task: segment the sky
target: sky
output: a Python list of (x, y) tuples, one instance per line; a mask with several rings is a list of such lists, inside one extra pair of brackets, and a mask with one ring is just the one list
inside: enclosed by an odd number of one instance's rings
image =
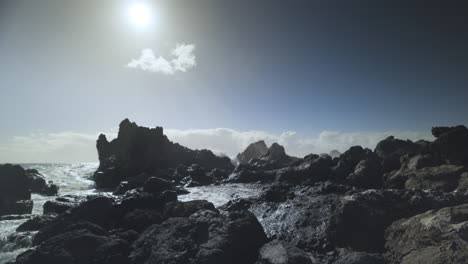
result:
[(254, 140), (265, 139), (268, 143), (281, 142), (290, 154), (300, 156), (337, 149), (343, 151), (356, 144), (371, 148), (380, 140), (391, 134), (404, 139), (431, 139), (431, 126), (468, 124), (468, 15), (462, 1), (303, 1), (259, 0), (255, 1), (179, 0), (164, 1), (124, 0), (59, 0), (0, 0), (0, 162), (74, 162), (97, 161), (95, 142), (99, 133), (115, 135), (120, 121), (126, 118), (148, 127), (163, 126), (170, 139), (193, 148), (207, 148), (233, 156)]

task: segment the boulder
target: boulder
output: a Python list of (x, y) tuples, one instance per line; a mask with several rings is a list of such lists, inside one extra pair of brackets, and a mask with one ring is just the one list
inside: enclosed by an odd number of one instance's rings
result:
[(452, 192), (448, 193), (433, 191), (409, 190), (366, 190), (368, 191), (358, 192), (345, 196), (341, 198), (341, 205), (337, 206), (334, 217), (335, 222), (329, 230), (330, 239), (334, 245), (341, 247), (348, 247), (354, 250), (372, 252), (382, 252), (384, 249), (384, 231), (394, 221), (433, 209), (468, 203), (468, 192)]
[(231, 213), (225, 216), (213, 211), (199, 211), (188, 218), (171, 218), (160, 224), (149, 226), (133, 244), (129, 258), (129, 263), (191, 264), (200, 263), (223, 263), (227, 264), (242, 263), (252, 263), (257, 259), (258, 250), (266, 241), (266, 237), (261, 226), (252, 214), (245, 212)]
[(156, 177), (151, 177), (144, 183), (143, 190), (144, 192), (153, 193), (161, 193), (165, 191), (170, 191), (175, 189), (171, 182), (168, 181), (164, 179)]
[(258, 158), (267, 153), (268, 149), (268, 148), (264, 141), (260, 139), (260, 141), (253, 143), (250, 144), (243, 152), (238, 154), (236, 158), (239, 164), (248, 164), (250, 160)]
[(106, 139), (105, 135), (100, 135), (97, 141), (97, 147), (100, 164), (98, 169), (94, 175), (97, 188), (117, 187), (121, 181), (131, 177), (146, 172), (151, 174), (160, 169), (175, 168), (181, 164), (188, 165), (195, 164), (199, 164), (207, 169), (211, 169), (216, 168), (229, 170), (233, 168), (229, 158), (217, 156), (208, 150), (192, 150), (170, 141), (163, 133), (163, 127), (150, 128), (140, 127), (126, 119), (120, 123), (118, 137), (110, 142)]
[(382, 166), (383, 172), (388, 172), (399, 169), (401, 166), (400, 159), (403, 155), (417, 153), (421, 150), (422, 146), (413, 142), (409, 140), (403, 141), (405, 140), (395, 139), (392, 135), (384, 140), (380, 141), (377, 145), (374, 151), (377, 156), (382, 160)]
[(4, 165), (0, 165), (0, 216), (11, 214), (30, 214), (32, 211), (32, 206), (30, 186), (29, 178), (25, 170), (21, 166), (17, 165), (6, 164)]
[(462, 165), (468, 165), (468, 129), (464, 126), (458, 126), (454, 127), (434, 127), (432, 130), (433, 134), (437, 139), (431, 144), (431, 150), (440, 154), (447, 164)]
[(47, 196), (53, 196), (58, 194), (59, 187), (51, 182), (46, 183), (45, 177), (40, 174), (37, 170), (33, 169), (29, 169), (25, 171), (29, 180), (29, 183), (31, 192), (36, 193)]
[(55, 216), (45, 215), (39, 215), (41, 216), (36, 216), (28, 220), (20, 225), (16, 230), (18, 232), (33, 231), (37, 231), (48, 225), (52, 223), (55, 218)]
[(19, 255), (16, 260), (16, 264), (32, 264), (55, 263), (71, 264), (88, 263), (101, 263), (105, 264), (118, 263), (126, 263), (126, 259), (129, 251), (129, 245), (127, 241), (110, 237), (102, 234), (97, 234), (87, 229), (77, 229), (61, 233), (47, 240), (47, 243), (42, 243), (35, 248), (27, 251)]
[(430, 211), (405, 219), (394, 222), (386, 231), (386, 241), (385, 245), (388, 251), (386, 255), (389, 263), (409, 263), (414, 264), (421, 263), (432, 263), (436, 264), (455, 263), (468, 263), (468, 204), (463, 204), (458, 206), (448, 207)]

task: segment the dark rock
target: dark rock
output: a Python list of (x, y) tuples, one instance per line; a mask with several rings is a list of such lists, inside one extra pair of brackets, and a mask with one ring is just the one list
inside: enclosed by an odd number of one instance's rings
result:
[(212, 203), (205, 200), (193, 200), (186, 202), (170, 202), (165, 205), (164, 211), (164, 215), (166, 218), (177, 217), (188, 217), (193, 214), (201, 210), (209, 210), (217, 212), (214, 205)]
[(363, 188), (379, 188), (383, 185), (382, 174), (382, 170), (380, 162), (377, 158), (369, 158), (360, 161), (354, 168), (354, 172), (349, 175), (345, 180), (353, 186)]
[(36, 216), (28, 220), (20, 225), (16, 230), (18, 232), (33, 231), (37, 231), (48, 225), (54, 221), (55, 217), (55, 216), (46, 215), (42, 215), (40, 216)]
[(277, 171), (277, 181), (282, 182), (288, 184), (311, 184), (320, 181), (324, 181), (330, 179), (330, 175), (332, 168), (334, 164), (330, 156), (326, 155), (319, 156), (317, 155), (307, 155), (304, 159), (293, 166), (288, 167)]
[(416, 153), (422, 149), (421, 145), (414, 143), (409, 140), (405, 141), (397, 139), (395, 139), (392, 135), (384, 140), (379, 142), (376, 147), (374, 151), (377, 156), (382, 160), (382, 166), (383, 172), (388, 172), (399, 169), (401, 167), (400, 158), (402, 156), (408, 154)]
[(139, 235), (139, 233), (133, 230), (132, 230), (116, 229), (118, 230), (113, 230), (109, 231), (110, 236), (113, 237), (125, 240), (126, 241), (130, 244), (131, 244), (138, 239)]
[(155, 177), (151, 177), (145, 182), (143, 187), (143, 191), (150, 193), (161, 193), (165, 191), (172, 190), (174, 190), (172, 183), (168, 181), (161, 178)]
[(0, 216), (10, 214), (30, 214), (32, 211), (32, 201), (30, 201), (31, 196), (29, 179), (25, 171), (22, 167), (17, 165), (6, 164), (4, 165), (0, 165)]
[(33, 238), (33, 244), (38, 245), (44, 242), (49, 240), (54, 237), (67, 232), (78, 230), (86, 230), (96, 235), (104, 236), (108, 235), (107, 231), (101, 227), (92, 223), (84, 221), (79, 221), (68, 219), (62, 219), (58, 218), (50, 224), (41, 229)]
[(116, 263), (121, 264), (126, 263), (126, 259), (129, 251), (129, 244), (125, 240), (112, 238), (101, 234), (97, 234), (92, 232), (87, 229), (77, 229), (61, 233), (47, 240), (47, 243), (43, 243), (39, 245), (34, 249), (26, 251), (18, 256), (16, 262), (18, 264), (26, 264), (61, 263), (65, 264), (84, 263), (103, 263), (107, 264)]
[(140, 232), (147, 228), (148, 226), (161, 223), (164, 220), (161, 212), (156, 210), (140, 209), (136, 209), (132, 211), (127, 213), (123, 217), (119, 222), (119, 227), (125, 230), (134, 230)]
[(269, 170), (273, 170), (283, 168), (288, 166), (300, 160), (299, 158), (293, 157), (286, 154), (284, 147), (274, 142), (270, 147), (266, 153), (258, 158), (252, 159), (249, 161), (249, 165), (255, 167), (256, 169)]
[(188, 165), (195, 164), (199, 164), (205, 168), (210, 169), (217, 168), (230, 170), (233, 166), (229, 158), (225, 157), (219, 157), (208, 150), (192, 150), (175, 143), (170, 142), (167, 137), (163, 134), (163, 128), (157, 127), (152, 129), (138, 126), (127, 119), (121, 122), (118, 137), (109, 143), (104, 135), (100, 135), (97, 142), (97, 146), (100, 163), (99, 169), (94, 176), (97, 188), (116, 187), (122, 181), (130, 177), (146, 172), (151, 174), (160, 169), (175, 168), (181, 164)]
[(432, 263), (436, 264), (455, 263), (467, 263), (468, 259), (468, 203), (453, 207), (448, 207), (436, 210), (432, 210), (412, 217), (394, 222), (386, 231), (386, 248), (389, 250), (387, 256), (389, 263)]
[(447, 164), (462, 165), (468, 165), (468, 129), (464, 126), (457, 126), (455, 127), (439, 127), (433, 128), (433, 134), (438, 138), (431, 144), (432, 151), (439, 153), (441, 157), (445, 160)]
[(330, 230), (330, 238), (335, 245), (370, 252), (382, 252), (384, 248), (384, 231), (393, 221), (433, 209), (456, 205), (468, 202), (468, 192), (456, 192), (446, 193), (433, 191), (405, 190), (368, 190), (343, 197), (341, 205), (337, 207), (334, 217), (335, 221), (335, 225)]
[(37, 170), (33, 169), (29, 169), (25, 171), (29, 180), (30, 188), (31, 192), (36, 193), (43, 195), (49, 196), (53, 196), (58, 194), (59, 187), (51, 182), (46, 183), (45, 177), (40, 174)]
[(47, 201), (43, 206), (43, 213), (46, 214), (59, 214), (65, 212), (77, 204), (74, 203), (57, 201)]
[(304, 251), (296, 247), (290, 243), (282, 241), (275, 240), (266, 244), (260, 249), (259, 254), (259, 258), (256, 264), (311, 264), (313, 263), (310, 256)]
[(130, 263), (158, 263), (162, 264), (169, 263), (173, 264), (216, 263), (234, 264), (235, 263), (253, 263), (257, 257), (258, 249), (265, 243), (266, 238), (262, 228), (254, 216), (246, 212), (240, 213), (232, 213), (226, 216), (213, 211), (200, 211), (187, 218), (171, 218), (159, 225), (154, 225), (145, 230), (140, 237), (132, 246), (132, 251), (129, 257)]
[(268, 148), (264, 141), (260, 139), (260, 141), (253, 143), (250, 144), (243, 152), (238, 154), (236, 158), (240, 165), (241, 164), (248, 164), (250, 160), (258, 158), (267, 153), (268, 149)]

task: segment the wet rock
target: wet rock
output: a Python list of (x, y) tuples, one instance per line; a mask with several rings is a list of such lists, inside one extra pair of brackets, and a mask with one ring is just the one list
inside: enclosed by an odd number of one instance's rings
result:
[(28, 220), (19, 226), (16, 230), (18, 232), (33, 231), (37, 231), (48, 225), (54, 221), (55, 217), (56, 216), (46, 215), (42, 215), (40, 216), (36, 216)]
[(253, 143), (250, 144), (243, 152), (238, 154), (236, 158), (240, 165), (241, 164), (248, 164), (250, 160), (258, 158), (267, 153), (268, 149), (268, 148), (264, 141), (260, 139), (260, 141)]
[(171, 263), (175, 264), (208, 263), (223, 263), (227, 264), (242, 263), (253, 263), (257, 257), (258, 249), (265, 243), (266, 238), (262, 228), (254, 216), (247, 212), (239, 213), (232, 213), (226, 216), (213, 211), (200, 211), (187, 218), (171, 218), (159, 225), (154, 225), (145, 230), (140, 237), (132, 246), (132, 250), (129, 257), (130, 263)]
[(37, 170), (33, 169), (29, 169), (24, 171), (27, 175), (29, 182), (31, 192), (36, 193), (43, 195), (49, 196), (53, 196), (58, 194), (59, 187), (51, 182), (46, 183), (45, 177), (40, 174)]
[(144, 183), (143, 190), (144, 192), (153, 193), (161, 193), (165, 191), (175, 190), (174, 189), (173, 184), (170, 182), (161, 178), (155, 177), (151, 177)]
[(199, 164), (205, 168), (210, 169), (216, 168), (229, 170), (233, 168), (230, 159), (226, 157), (219, 157), (208, 150), (192, 150), (172, 142), (164, 135), (162, 127), (150, 128), (140, 127), (126, 119), (120, 123), (118, 137), (109, 143), (104, 135), (100, 135), (97, 142), (97, 146), (100, 163), (99, 169), (94, 176), (97, 188), (115, 187), (128, 178), (146, 172), (151, 174), (160, 169), (175, 168), (181, 164), (188, 165), (195, 164)]
[(468, 203), (453, 207), (448, 207), (436, 210), (432, 210), (412, 217), (394, 222), (386, 231), (386, 247), (388, 250), (387, 258), (390, 263), (432, 263), (436, 264), (449, 263), (466, 263), (468, 259)]
[(266, 244), (260, 249), (259, 254), (259, 258), (256, 264), (311, 264), (313, 263), (310, 256), (304, 251), (296, 247), (290, 243), (276, 240), (275, 240)]
[(78, 230), (86, 230), (96, 235), (105, 236), (108, 234), (106, 230), (99, 226), (95, 224), (89, 222), (83, 221), (79, 221), (63, 218), (57, 218), (57, 219), (40, 230), (33, 238), (33, 245), (38, 245), (54, 237), (67, 232)]
[(101, 234), (97, 234), (87, 229), (78, 229), (59, 234), (47, 240), (47, 243), (43, 243), (39, 245), (34, 249), (26, 251), (18, 256), (16, 262), (18, 264), (68, 263), (126, 263), (126, 259), (129, 249), (129, 244), (125, 240), (112, 238)]
[(186, 202), (180, 202), (176, 201), (174, 202), (170, 202), (165, 205), (164, 211), (164, 215), (166, 218), (177, 217), (188, 217), (193, 214), (201, 210), (208, 210), (217, 212), (214, 205), (212, 203), (205, 200), (194, 200)]
[(59, 214), (65, 212), (77, 204), (69, 202), (53, 201), (47, 201), (43, 206), (43, 213), (46, 214)]
[(30, 201), (31, 196), (29, 179), (25, 171), (22, 167), (17, 165), (6, 164), (4, 165), (0, 165), (0, 216), (10, 214), (30, 214), (32, 211), (32, 201)]

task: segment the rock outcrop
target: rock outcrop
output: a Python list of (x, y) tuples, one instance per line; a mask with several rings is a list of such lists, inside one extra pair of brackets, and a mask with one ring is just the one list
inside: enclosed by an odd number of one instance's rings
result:
[(97, 142), (97, 147), (100, 165), (94, 176), (97, 188), (105, 188), (118, 186), (120, 182), (132, 177), (136, 176), (144, 172), (158, 176), (159, 171), (170, 168), (175, 168), (182, 164), (188, 166), (194, 164), (198, 164), (207, 169), (212, 169), (216, 168), (229, 170), (233, 168), (229, 158), (217, 156), (208, 150), (192, 150), (170, 141), (163, 133), (163, 127), (150, 128), (140, 127), (126, 119), (120, 123), (118, 137), (110, 142), (107, 140), (106, 136), (101, 134)]
[(250, 144), (243, 152), (238, 154), (236, 158), (240, 165), (241, 164), (248, 164), (250, 160), (258, 158), (267, 153), (268, 149), (268, 148), (264, 141), (260, 139), (260, 141), (253, 143)]
[(386, 231), (386, 248), (388, 249), (387, 258), (390, 263), (414, 264), (423, 263), (445, 264), (446, 263), (468, 263), (468, 204), (464, 204), (457, 206), (444, 208), (430, 211), (405, 219), (394, 222)]
[(30, 184), (30, 180), (27, 173), (21, 166), (17, 165), (6, 164), (4, 165), (0, 165), (0, 216), (11, 214), (30, 214), (32, 211), (32, 206)]

